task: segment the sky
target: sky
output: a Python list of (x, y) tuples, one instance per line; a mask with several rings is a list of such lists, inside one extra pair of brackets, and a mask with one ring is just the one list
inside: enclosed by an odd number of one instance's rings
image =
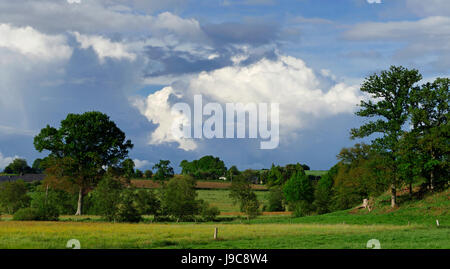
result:
[[(129, 154), (139, 169), (146, 170), (161, 159), (170, 159), (177, 172), (181, 159), (193, 160), (205, 155), (214, 155), (224, 160), (227, 166), (236, 165), (239, 169), (268, 168), (271, 164), (306, 163), (313, 169), (326, 170), (337, 162), (336, 156), (342, 148), (369, 140), (350, 140), (348, 132), (366, 121), (355, 116), (360, 100), (367, 98), (358, 90), (365, 77), (395, 65), (419, 69), (425, 82), (439, 77), (450, 77), (450, 1), (446, 0), (241, 0), (129, 0), (0, 0), (0, 170), (17, 157), (25, 158), (31, 164), (35, 158), (45, 157), (47, 153), (34, 150), (33, 137), (48, 124), (55, 127), (70, 113), (100, 111), (107, 114), (135, 145)], [(174, 119), (170, 109), (177, 102), (192, 104), (194, 95), (199, 94), (208, 102), (224, 103), (279, 103), (280, 146), (270, 150), (259, 149), (260, 139), (185, 139), (174, 136), (169, 129)]]

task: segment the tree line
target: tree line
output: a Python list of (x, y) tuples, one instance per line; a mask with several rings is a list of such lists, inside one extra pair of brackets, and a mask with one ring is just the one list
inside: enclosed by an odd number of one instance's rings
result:
[[(36, 168), (45, 168), (46, 177), (44, 186), (77, 194), (76, 215), (82, 215), (85, 196), (109, 186), (115, 186), (117, 191), (105, 192), (109, 194), (117, 193), (117, 197), (109, 199), (116, 204), (114, 208), (132, 208), (131, 204), (137, 204), (134, 191), (130, 192), (130, 178), (143, 174), (150, 178), (165, 182), (158, 200), (163, 213), (178, 199), (177, 193), (165, 188), (172, 186), (176, 189), (183, 189), (189, 197), (190, 205), (183, 205), (183, 210), (192, 216), (209, 207), (203, 202), (190, 199), (196, 196), (193, 182), (198, 179), (216, 179), (224, 177), (233, 182), (230, 195), (240, 206), (242, 212), (246, 212), (248, 217), (257, 215), (261, 205), (252, 191), (249, 183), (267, 184), (270, 188), (269, 202), (265, 209), (272, 211), (289, 209), (297, 216), (323, 213), (352, 207), (361, 202), (363, 198), (374, 197), (388, 190), (391, 195), (391, 207), (397, 207), (398, 189), (406, 186), (412, 196), (414, 186), (419, 186), (422, 191), (434, 191), (448, 187), (449, 163), (449, 93), (448, 89), (450, 80), (446, 78), (437, 78), (433, 82), (417, 85), (422, 78), (418, 70), (392, 66), (391, 68), (366, 78), (360, 89), (366, 96), (355, 115), (369, 119), (361, 126), (350, 131), (351, 139), (371, 137), (371, 144), (357, 143), (354, 147), (344, 148), (337, 156), (339, 162), (318, 180), (314, 180), (304, 172), (310, 168), (300, 163), (281, 166), (273, 164), (270, 169), (239, 171), (235, 165), (228, 169), (222, 160), (213, 156), (207, 156), (191, 161), (184, 160), (180, 163), (181, 175), (176, 176), (169, 160), (162, 160), (153, 166), (153, 171), (143, 173), (134, 169), (134, 163), (128, 156), (128, 151), (133, 148), (133, 144), (108, 116), (99, 112), (87, 112), (83, 114), (70, 114), (62, 121), (59, 128), (47, 126), (34, 138), (34, 146), (39, 152), (46, 151), (48, 156), (36, 164)], [(7, 169), (27, 169), (22, 160), (16, 160)], [(169, 202), (167, 197), (175, 201)]]

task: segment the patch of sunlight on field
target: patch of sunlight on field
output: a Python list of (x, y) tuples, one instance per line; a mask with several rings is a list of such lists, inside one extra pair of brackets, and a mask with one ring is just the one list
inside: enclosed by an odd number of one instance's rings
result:
[[(239, 204), (233, 204), (233, 200), (229, 196), (230, 190), (221, 190), (197, 190), (198, 198), (207, 201), (210, 205), (218, 207), (221, 212), (240, 212)], [(259, 201), (262, 203), (261, 207), (263, 206), (264, 202), (268, 200), (268, 196), (269, 192), (267, 191), (255, 191)]]

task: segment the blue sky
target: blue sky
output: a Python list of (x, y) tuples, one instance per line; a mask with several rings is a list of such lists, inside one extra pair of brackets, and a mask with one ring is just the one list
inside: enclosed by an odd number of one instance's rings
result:
[[(364, 97), (357, 89), (365, 77), (393, 65), (419, 69), (426, 81), (450, 75), (450, 1), (442, 0), (339, 0), (242, 0), (169, 0), (165, 1), (123, 0), (20, 0), (14, 1), (0, 0), (0, 170), (15, 157), (24, 157), (31, 163), (35, 158), (46, 156), (33, 150), (33, 137), (48, 124), (56, 127), (67, 114), (97, 110), (108, 114), (136, 145), (129, 155), (140, 169), (147, 169), (160, 159), (170, 159), (176, 169), (181, 160), (198, 158), (208, 154), (219, 156), (230, 166), (236, 164), (240, 169), (268, 167), (272, 164), (305, 163), (316, 169), (327, 169), (336, 162), (336, 155), (341, 149), (357, 142), (349, 140), (349, 130), (364, 122), (354, 115), (357, 103)], [(273, 150), (259, 150), (259, 139), (201, 139), (186, 141), (172, 137), (167, 128), (173, 119), (168, 110), (176, 101), (191, 103), (194, 94), (201, 94), (213, 102), (276, 102), (280, 104), (280, 146)]]

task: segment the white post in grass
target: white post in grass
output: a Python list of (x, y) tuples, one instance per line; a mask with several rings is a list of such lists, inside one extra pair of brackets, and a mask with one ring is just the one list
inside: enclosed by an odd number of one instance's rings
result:
[(436, 219), (437, 228), (438, 227), (440, 226), (438, 219)]

